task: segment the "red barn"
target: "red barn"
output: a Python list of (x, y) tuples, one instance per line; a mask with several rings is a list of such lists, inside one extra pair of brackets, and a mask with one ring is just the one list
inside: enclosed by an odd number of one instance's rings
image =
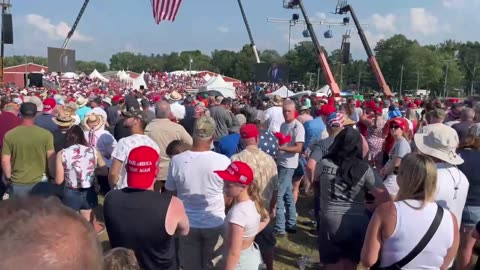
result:
[(26, 79), (26, 75), (30, 73), (48, 73), (48, 67), (33, 63), (29, 63), (27, 64), (23, 64), (4, 68), (4, 79), (5, 83), (11, 83), (18, 87), (25, 87)]

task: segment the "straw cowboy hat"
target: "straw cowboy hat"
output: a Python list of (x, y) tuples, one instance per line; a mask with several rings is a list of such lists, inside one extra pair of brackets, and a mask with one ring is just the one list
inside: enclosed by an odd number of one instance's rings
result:
[(95, 124), (94, 131), (99, 130), (104, 124), (103, 116), (93, 113), (85, 117), (83, 124), (86, 130), (90, 131), (91, 129), (89, 126), (89, 124)]
[(82, 96), (78, 96), (77, 101), (76, 99), (76, 103), (79, 108), (84, 107), (87, 103), (89, 101)]
[(182, 99), (182, 95), (176, 91), (174, 91), (168, 95), (167, 96), (168, 100), (173, 101), (178, 101)]
[(75, 120), (72, 116), (71, 112), (68, 110), (63, 109), (59, 111), (57, 116), (51, 120), (55, 123), (55, 124), (61, 127), (69, 127), (75, 124)]
[(273, 98), (273, 105), (277, 106), (281, 106), (283, 104), (283, 100), (282, 97), (278, 96), (280, 95), (275, 95)]
[(458, 135), (454, 129), (448, 126), (443, 124), (439, 124), (429, 129), (423, 133), (419, 133), (415, 134), (414, 139), (415, 145), (421, 153), (441, 160), (447, 163), (454, 165), (460, 165), (465, 161), (456, 153), (456, 149), (459, 144), (459, 140)]

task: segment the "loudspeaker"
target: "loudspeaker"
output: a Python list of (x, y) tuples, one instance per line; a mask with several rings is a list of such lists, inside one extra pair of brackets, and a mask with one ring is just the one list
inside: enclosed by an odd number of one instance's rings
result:
[(350, 42), (345, 42), (343, 45), (343, 64), (349, 64), (350, 62)]
[(13, 44), (13, 34), (12, 15), (10, 14), (3, 14), (2, 20), (3, 30), (3, 40), (4, 44)]
[(41, 73), (29, 73), (28, 75), (29, 83), (29, 87), (34, 87), (32, 86), (39, 87), (43, 87), (43, 77)]

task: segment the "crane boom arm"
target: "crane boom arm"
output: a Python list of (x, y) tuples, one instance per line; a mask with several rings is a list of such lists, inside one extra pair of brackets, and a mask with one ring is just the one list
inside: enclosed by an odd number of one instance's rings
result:
[(391, 89), (384, 79), (384, 76), (380, 68), (366, 37), (362, 27), (360, 24), (355, 12), (351, 6), (348, 4), (340, 8), (340, 14), (342, 14), (350, 12), (352, 18), (355, 24), (362, 43), (366, 51), (368, 57), (368, 61), (376, 78), (377, 82), (379, 86), (383, 92), (387, 97), (391, 97), (392, 95)]
[(62, 49), (65, 49), (67, 46), (69, 42), (69, 41), (73, 35), (81, 18), (90, 0), (85, 0), (83, 6), (82, 6), (72, 27), (68, 33), (66, 38), (62, 46)]
[(307, 28), (310, 33), (314, 46), (317, 50), (319, 62), (325, 78), (332, 92), (333, 96), (340, 96), (340, 89), (332, 73), (326, 57), (322, 50), (319, 42), (313, 27), (305, 10), (302, 0), (298, 0), (297, 2), (301, 10), (304, 17)]

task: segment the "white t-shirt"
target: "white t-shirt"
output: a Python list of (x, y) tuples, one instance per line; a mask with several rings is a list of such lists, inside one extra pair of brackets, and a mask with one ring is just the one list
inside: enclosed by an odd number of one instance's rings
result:
[(178, 103), (179, 102), (175, 102), (171, 104), (170, 105), (171, 111), (174, 117), (178, 120), (184, 119), (186, 112), (185, 106)]
[(443, 207), (451, 211), (455, 215), (457, 219), (458, 225), (460, 225), (463, 210), (465, 205), (469, 187), (469, 183), (467, 177), (456, 167), (452, 165), (445, 163), (437, 163), (437, 193), (435, 197), (436, 202)]
[(267, 130), (272, 133), (280, 132), (280, 128), (281, 124), (285, 122), (285, 119), (284, 119), (282, 107), (278, 106), (275, 106), (270, 108), (265, 111), (265, 119), (267, 126)]
[(251, 200), (247, 200), (249, 201), (245, 201), (237, 203), (230, 209), (227, 216), (225, 220), (226, 231), (228, 235), (228, 227), (229, 223), (236, 224), (244, 228), (244, 233), (243, 238), (248, 238), (256, 236), (259, 230), (259, 226), (261, 217), (256, 208), (255, 203)]
[[(298, 142), (305, 142), (305, 130), (303, 126), (299, 121), (295, 119), (295, 120), (290, 123), (282, 123), (280, 128), (280, 132), (285, 136), (290, 135), (292, 140), (286, 145), (290, 147), (293, 146)], [(279, 151), (277, 155), (277, 164), (282, 167), (296, 169), (299, 163), (299, 153), (288, 153), (283, 151)]]
[(223, 190), (224, 182), (214, 171), (219, 170), (224, 170), (229, 166), (231, 162), (226, 156), (210, 151), (200, 152), (187, 151), (173, 157), (170, 162), (169, 170), (165, 187), (171, 191), (176, 191), (179, 199), (182, 200), (190, 223), (190, 227), (195, 228), (213, 228), (224, 224), (225, 210)]
[[(121, 161), (125, 165), (129, 154), (132, 149), (142, 146), (148, 146), (154, 148), (160, 155), (160, 151), (158, 145), (149, 137), (147, 135), (133, 134), (133, 135), (120, 139), (115, 149), (113, 150), (112, 157)], [(127, 178), (125, 166), (123, 166), (122, 166), (119, 180), (116, 185), (114, 189), (121, 189), (127, 187)]]

